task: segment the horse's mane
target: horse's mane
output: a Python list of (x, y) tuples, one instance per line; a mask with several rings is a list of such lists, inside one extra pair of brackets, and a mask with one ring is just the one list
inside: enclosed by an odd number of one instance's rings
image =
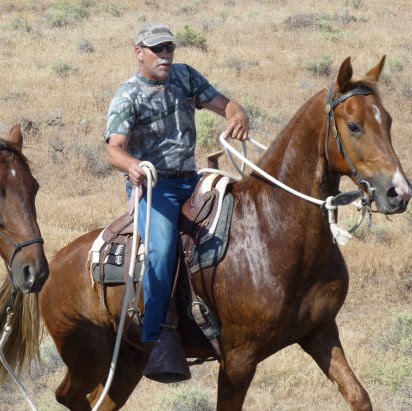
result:
[[(8, 363), (19, 375), (23, 375), (29, 368), (33, 360), (40, 361), (40, 346), (43, 330), (39, 320), (40, 316), (38, 300), (38, 293), (25, 294), (18, 292), (13, 311), (13, 322), (12, 331), (3, 349), (3, 353)], [(11, 289), (11, 283), (7, 277), (0, 289), (0, 338), (3, 334), (3, 331), (7, 316), (6, 310), (10, 303)], [(6, 369), (0, 364), (0, 387), (8, 376)]]
[(0, 138), (0, 151), (7, 151), (13, 154), (22, 160), (27, 164), (29, 163), (29, 161), (21, 151), (4, 139), (2, 138)]

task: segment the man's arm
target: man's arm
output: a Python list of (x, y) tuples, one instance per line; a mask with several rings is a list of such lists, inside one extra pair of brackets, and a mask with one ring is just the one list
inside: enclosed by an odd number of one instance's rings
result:
[(227, 129), (226, 127), (227, 136), (239, 140), (246, 140), (249, 132), (249, 119), (247, 113), (240, 105), (233, 101), (222, 95), (218, 95), (209, 102), (202, 103), (202, 107), (212, 111), (226, 118), (227, 120)]
[(119, 170), (128, 173), (129, 178), (133, 184), (138, 185), (146, 184), (146, 173), (140, 165), (140, 161), (129, 154), (126, 150), (128, 138), (124, 135), (116, 134), (111, 136), (106, 146), (106, 150), (108, 158), (108, 162), (114, 167)]

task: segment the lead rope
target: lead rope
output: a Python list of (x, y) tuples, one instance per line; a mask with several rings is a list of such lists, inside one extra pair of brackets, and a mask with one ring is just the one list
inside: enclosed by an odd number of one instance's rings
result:
[[(328, 218), (331, 232), (335, 242), (340, 245), (345, 245), (348, 240), (352, 238), (351, 232), (353, 232), (354, 228), (348, 231), (338, 226), (335, 220), (335, 211), (339, 206), (332, 204), (335, 197), (331, 196), (325, 201), (314, 198), (299, 192), (284, 184), (267, 173), (260, 168), (251, 161), (245, 157), (245, 141), (242, 142), (243, 154), (238, 151), (227, 142), (226, 138), (226, 131), (220, 135), (219, 139), (232, 163), (241, 175), (243, 175), (243, 164), (247, 165), (259, 174), (269, 181), (296, 196), (328, 210)], [(267, 150), (267, 148), (250, 137), (246, 140), (263, 150)], [(242, 170), (237, 166), (231, 154), (233, 154), (242, 161)], [(362, 213), (360, 220), (356, 223), (356, 229), (361, 223), (365, 214), (366, 213)], [(239, 176), (234, 178), (239, 181)]]
[(3, 353), (3, 348), (12, 332), (13, 318), (14, 314), (13, 311), (17, 290), (13, 289), (10, 303), (7, 309), (7, 316), (6, 321), (4, 327), (2, 336), (0, 340), (0, 358), (1, 362), (11, 377), (14, 382), (18, 387), (30, 407), (34, 411), (38, 411), (34, 403), (31, 399), (27, 391), (12, 368), (7, 361)]
[[(134, 277), (135, 264), (138, 245), (136, 241), (138, 229), (139, 205), (142, 192), (142, 186), (138, 187), (139, 192), (134, 192), (134, 210), (133, 229), (132, 248), (128, 276), (122, 310), (116, 337), (115, 345), (110, 367), (109, 374), (104, 389), (92, 411), (97, 411), (100, 407), (109, 390), (113, 380), (116, 367), (123, 332), (124, 324), (130, 298)], [(141, 269), (141, 279), (145, 270), (149, 248), (150, 222), (151, 218), (152, 190), (157, 182), (157, 175), (156, 170), (152, 163), (144, 161), (139, 164), (146, 171), (147, 181), (147, 211), (145, 233), (146, 240), (144, 247), (144, 256)], [(140, 292), (137, 292), (137, 299), (139, 298)], [(142, 285), (139, 282), (139, 291)]]

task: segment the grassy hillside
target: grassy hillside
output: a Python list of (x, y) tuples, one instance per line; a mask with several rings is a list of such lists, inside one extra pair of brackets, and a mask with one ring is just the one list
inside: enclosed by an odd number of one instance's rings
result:
[[(255, 0), (119, 1), (1, 0), (0, 5), (0, 134), (5, 135), (15, 122), (21, 122), (25, 136), (25, 153), (31, 161), (33, 171), (41, 186), (37, 202), (39, 220), (48, 256), (76, 237), (96, 227), (105, 225), (125, 211), (126, 203), (122, 175), (108, 167), (105, 159), (103, 136), (108, 105), (115, 90), (137, 70), (132, 47), (136, 30), (143, 22), (153, 20), (167, 22), (182, 43), (175, 53), (175, 61), (191, 64), (224, 93), (247, 107), (252, 121), (252, 137), (268, 145), (307, 99), (333, 81), (343, 60), (351, 55), (355, 73), (364, 74), (384, 55), (388, 57), (381, 83), (381, 93), (385, 106), (393, 118), (393, 143), (408, 176), (412, 177), (412, 159), (410, 155), (410, 138), (412, 122), (412, 48), (410, 26), (412, 14), (409, 0), (347, 0), (343, 1)], [(349, 362), (369, 393), (377, 411), (404, 411), (412, 409), (412, 242), (410, 235), (412, 217), (409, 211), (389, 219), (374, 214), (370, 230), (364, 225), (343, 249), (351, 275), (349, 296), (338, 318), (342, 340)], [(245, 403), (245, 410), (346, 410), (347, 406), (341, 396), (309, 357), (296, 347), (289, 347), (260, 365)], [(217, 376), (216, 363), (193, 368), (194, 378), (187, 383), (164, 387), (146, 380), (135, 390), (124, 410), (208, 410), (214, 408)], [(40, 410), (60, 410), (52, 392), (63, 377), (63, 369), (50, 343), (46, 340), (44, 347), (45, 366), (34, 369), (33, 375), (25, 380)], [(199, 167), (204, 166), (204, 154), (217, 148), (215, 140), (224, 129), (224, 122), (215, 116), (201, 112), (197, 119), (199, 134)], [(27, 410), (13, 384), (1, 388), (0, 410)], [(358, 216), (350, 212), (342, 214), (342, 221), (350, 225)]]

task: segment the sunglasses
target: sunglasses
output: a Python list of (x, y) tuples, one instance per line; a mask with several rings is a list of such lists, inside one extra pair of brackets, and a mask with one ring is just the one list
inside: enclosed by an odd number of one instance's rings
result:
[(168, 43), (170, 44), (160, 44), (153, 46), (144, 46), (142, 47), (150, 49), (153, 53), (158, 54), (162, 52), (165, 48), (168, 53), (172, 53), (175, 51), (176, 47), (177, 46), (173, 43)]

